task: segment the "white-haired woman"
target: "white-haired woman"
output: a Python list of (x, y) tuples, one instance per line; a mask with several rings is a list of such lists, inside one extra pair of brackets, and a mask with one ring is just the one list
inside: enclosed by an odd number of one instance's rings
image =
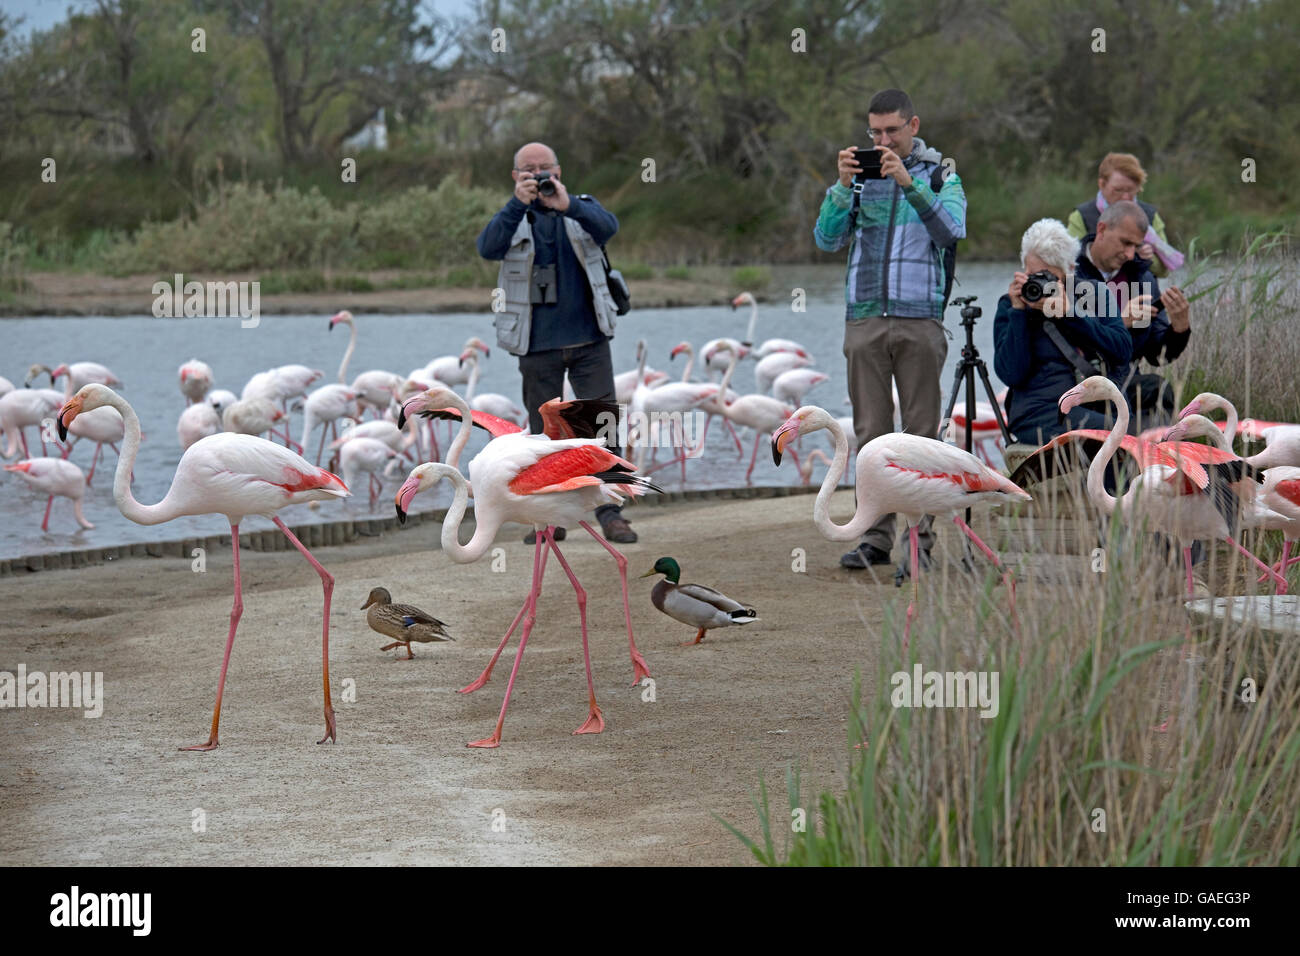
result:
[[(1041, 444), (1072, 427), (1109, 428), (1104, 412), (1084, 406), (1073, 409), (1065, 420), (1060, 414), (1057, 400), (1080, 379), (1078, 360), (1123, 375), (1131, 358), (1132, 338), (1120, 317), (1116, 302), (1102, 284), (1073, 275), (1080, 244), (1059, 220), (1043, 219), (1032, 224), (1023, 235), (1021, 249), (1022, 270), (1015, 273), (1006, 295), (1000, 298), (994, 322), (994, 369), (1009, 389), (1006, 401), (1009, 428), (1020, 443)], [(1060, 345), (1044, 329), (1048, 322), (1060, 332)], [(1045, 288), (1047, 295), (1037, 299), (1035, 285)]]

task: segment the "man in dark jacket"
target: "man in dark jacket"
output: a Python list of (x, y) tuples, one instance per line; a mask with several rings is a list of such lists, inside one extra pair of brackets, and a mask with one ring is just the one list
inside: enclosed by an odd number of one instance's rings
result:
[[(1150, 262), (1137, 254), (1149, 225), (1144, 209), (1134, 202), (1122, 201), (1109, 205), (1097, 220), (1096, 233), (1084, 238), (1076, 266), (1076, 276), (1102, 282), (1116, 295), (1124, 324), (1130, 331), (1133, 344), (1133, 359), (1118, 380), (1132, 410), (1130, 430), (1134, 435), (1149, 427), (1171, 423), (1174, 411), (1174, 395), (1167, 382), (1157, 374), (1138, 374), (1139, 360), (1144, 359), (1153, 366), (1173, 361), (1184, 351), (1190, 337), (1190, 306), (1184, 293), (1174, 285), (1161, 292), (1159, 281), (1150, 269)], [(1159, 309), (1152, 307), (1156, 298), (1161, 299)]]
[[(1078, 255), (1078, 243), (1058, 220), (1044, 219), (1033, 224), (1022, 237), (1021, 255), (1023, 270), (1015, 273), (1007, 294), (999, 299), (993, 332), (995, 346), (994, 365), (997, 376), (1010, 387), (1006, 402), (1009, 427), (1019, 442), (1039, 445), (1071, 428), (1110, 428), (1105, 413), (1091, 406), (1078, 406), (1063, 420), (1058, 407), (1059, 398), (1082, 378), (1085, 370), (1102, 372), (1113, 379), (1126, 373), (1132, 353), (1132, 340), (1119, 316), (1114, 298), (1103, 286), (1088, 280), (1075, 280), (1072, 275)], [(1028, 302), (1020, 295), (1030, 274), (1042, 271), (1050, 272), (1056, 281), (1055, 293), (1036, 302)], [(1062, 341), (1056, 342), (1046, 328), (1050, 323)]]
[[(542, 433), (541, 404), (561, 396), (565, 372), (577, 398), (616, 400), (610, 345), (617, 311), (606, 282), (602, 246), (618, 231), (618, 220), (589, 195), (571, 196), (561, 180), (561, 169), (554, 151), (543, 143), (529, 143), (516, 152), (512, 174), (515, 194), (487, 225), (476, 242), (481, 257), (502, 262), (497, 286), (505, 298), (494, 319), (500, 347), (518, 356), (524, 403), (528, 411), (532, 433)], [(638, 538), (616, 506), (605, 505), (595, 512), (607, 540), (633, 544)], [(563, 529), (557, 529), (556, 538), (563, 539)], [(532, 544), (533, 532), (524, 539)]]

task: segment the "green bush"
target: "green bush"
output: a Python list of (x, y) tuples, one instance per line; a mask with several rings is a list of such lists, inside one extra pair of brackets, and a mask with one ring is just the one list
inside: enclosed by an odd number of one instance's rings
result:
[(746, 266), (738, 268), (733, 271), (731, 279), (734, 287), (740, 290), (760, 290), (766, 288), (771, 282), (771, 273), (767, 268), (758, 266)]
[(681, 266), (673, 266), (665, 269), (664, 274), (665, 278), (676, 280), (690, 280), (692, 277), (692, 271), (689, 267)]

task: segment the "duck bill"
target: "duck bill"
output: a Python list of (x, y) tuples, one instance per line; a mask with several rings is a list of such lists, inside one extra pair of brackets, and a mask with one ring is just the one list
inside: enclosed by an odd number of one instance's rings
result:
[(399, 490), (395, 499), (396, 512), (399, 522), (405, 523), (408, 510), (411, 501), (419, 491), (419, 478), (408, 477)]
[(657, 572), (653, 569), (652, 569), (642, 574), (637, 577), (642, 578), (652, 576), (659, 572)]
[(66, 442), (68, 426), (82, 412), (82, 400), (79, 395), (74, 395), (65, 402), (57, 418), (57, 431), (61, 442)]
[(798, 424), (788, 420), (773, 434), (771, 446), (774, 463), (780, 466), (784, 449), (797, 432)]
[(370, 597), (361, 607), (362, 610), (366, 609), (374, 603), (374, 598)]

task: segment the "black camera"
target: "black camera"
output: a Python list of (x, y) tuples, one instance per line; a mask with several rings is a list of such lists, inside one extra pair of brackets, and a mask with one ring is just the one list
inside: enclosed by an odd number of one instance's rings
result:
[(1056, 294), (1059, 281), (1053, 273), (1047, 270), (1042, 270), (1029, 275), (1023, 284), (1020, 295), (1026, 303), (1035, 303)]
[(548, 197), (556, 195), (556, 186), (552, 179), (552, 173), (544, 171), (540, 171), (534, 174), (534, 177), (537, 182), (539, 195)]

